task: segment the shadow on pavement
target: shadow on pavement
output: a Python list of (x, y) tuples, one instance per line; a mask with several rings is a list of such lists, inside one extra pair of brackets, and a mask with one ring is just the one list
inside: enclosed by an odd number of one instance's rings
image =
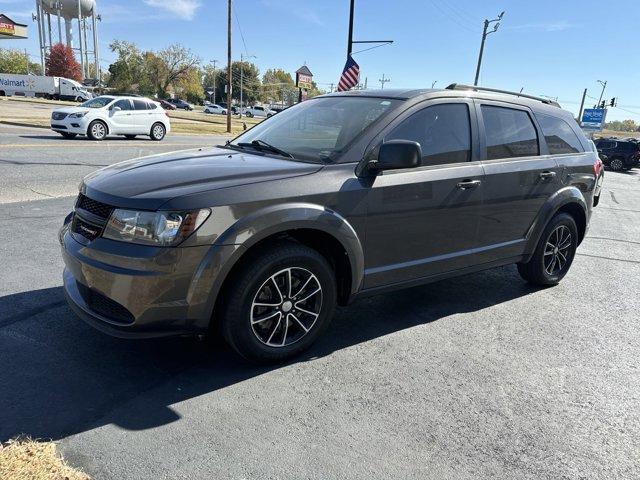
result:
[[(19, 138), (29, 139), (50, 140), (55, 140), (63, 142), (78, 141), (88, 141), (95, 142), (87, 137), (79, 135), (73, 138), (66, 138), (57, 133), (53, 132), (51, 134), (45, 135), (19, 135)], [(129, 139), (122, 136), (107, 136), (104, 141), (142, 142), (154, 142), (147, 136), (140, 134), (133, 139)]]
[[(56, 439), (111, 423), (129, 430), (141, 430), (178, 421), (181, 417), (170, 407), (174, 403), (218, 390), (283, 366), (259, 367), (246, 364), (220, 342), (215, 345), (186, 338), (134, 341), (111, 338), (96, 331), (77, 318), (65, 304), (61, 286), (0, 297), (0, 354), (3, 360), (0, 375), (0, 442), (24, 433), (36, 438)], [(338, 350), (405, 329), (424, 324), (458, 313), (476, 311), (529, 294), (536, 290), (520, 280), (514, 268), (507, 267), (357, 301), (351, 306), (339, 309), (332, 324), (326, 333), (308, 353), (291, 363), (312, 361)]]

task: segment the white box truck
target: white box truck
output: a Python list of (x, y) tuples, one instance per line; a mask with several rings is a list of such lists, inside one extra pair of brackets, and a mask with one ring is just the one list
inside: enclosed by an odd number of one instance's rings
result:
[(41, 97), (55, 99), (78, 101), (85, 101), (93, 97), (79, 82), (62, 77), (28, 75), (0, 73), (0, 95), (11, 96), (16, 95), (30, 97)]

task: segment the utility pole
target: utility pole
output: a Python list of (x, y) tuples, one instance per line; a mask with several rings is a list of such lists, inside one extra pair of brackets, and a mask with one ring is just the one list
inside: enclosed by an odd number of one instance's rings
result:
[[(242, 113), (243, 105), (243, 66), (244, 58), (242, 52), (241, 54), (240, 76), (240, 118), (242, 118), (243, 112)], [(258, 58), (254, 55), (249, 55), (245, 58)]]
[(578, 123), (580, 124), (581, 122), (584, 106), (585, 101), (587, 93), (587, 88), (585, 88), (583, 92), (582, 98), (581, 100), (578, 118)]
[(379, 81), (381, 84), (381, 89), (384, 89), (384, 84), (391, 81), (391, 79), (387, 78), (385, 78), (385, 74), (383, 72), (381, 80), (380, 78)]
[(334, 85), (334, 83), (331, 83), (330, 86), (330, 93), (333, 93)]
[(434, 80), (432, 83), (431, 87), (432, 89), (434, 88), (436, 83), (437, 83), (437, 80)]
[(216, 63), (219, 62), (215, 59), (210, 61), (213, 65), (213, 103), (216, 104)]
[(596, 109), (597, 107), (598, 109), (601, 103), (602, 99), (607, 83), (607, 81), (604, 81), (598, 80), (596, 81), (602, 85), (602, 89), (598, 102)]
[[(478, 84), (479, 77), (481, 65), (486, 38), (489, 34), (494, 33), (498, 30), (501, 20), (505, 12), (504, 11), (495, 19), (491, 20), (485, 19), (480, 49), (475, 77), (474, 86), (477, 86)], [(493, 30), (488, 31), (488, 27), (493, 23), (495, 23)]]
[(232, 96), (232, 0), (228, 0), (228, 39), (227, 58), (228, 62), (227, 69), (227, 133), (231, 133), (231, 118)]

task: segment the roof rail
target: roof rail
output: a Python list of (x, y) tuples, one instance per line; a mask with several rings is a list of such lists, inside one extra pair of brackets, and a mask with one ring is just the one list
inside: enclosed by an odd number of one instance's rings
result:
[(451, 90), (464, 90), (483, 91), (511, 95), (539, 101), (546, 104), (555, 106), (561, 108), (558, 102), (548, 99), (531, 95), (525, 94), (519, 92), (515, 92), (491, 88), (467, 85), (463, 84), (452, 83), (445, 88)]

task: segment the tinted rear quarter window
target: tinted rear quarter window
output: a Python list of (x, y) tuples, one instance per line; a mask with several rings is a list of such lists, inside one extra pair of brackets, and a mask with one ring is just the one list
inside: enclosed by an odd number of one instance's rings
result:
[(146, 110), (148, 109), (147, 104), (147, 102), (143, 100), (134, 99), (133, 102), (135, 111), (136, 110)]
[(542, 129), (550, 154), (566, 154), (582, 152), (583, 148), (576, 134), (567, 122), (560, 118), (544, 114), (535, 114)]
[(417, 112), (406, 119), (389, 134), (386, 139), (410, 140), (418, 142), (422, 149), (422, 165), (431, 165), (465, 162), (471, 159), (471, 135), (468, 106), (464, 104), (441, 104), (431, 106)]
[(486, 138), (487, 160), (539, 155), (537, 133), (528, 113), (522, 110), (485, 105), (481, 105)]

